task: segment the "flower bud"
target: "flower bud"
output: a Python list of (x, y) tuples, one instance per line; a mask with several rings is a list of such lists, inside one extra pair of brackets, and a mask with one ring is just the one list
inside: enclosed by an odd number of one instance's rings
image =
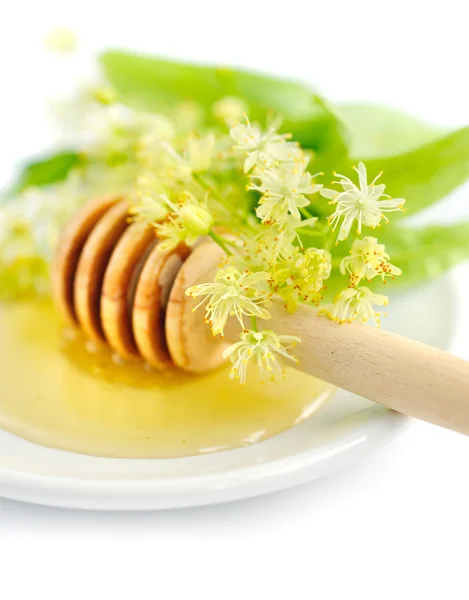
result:
[(209, 211), (204, 206), (196, 206), (188, 204), (188, 205), (182, 207), (180, 215), (181, 221), (184, 227), (190, 234), (198, 236), (201, 235), (206, 235), (209, 231), (213, 223), (213, 218)]
[(117, 100), (117, 93), (112, 87), (108, 86), (101, 86), (93, 89), (92, 94), (93, 98), (99, 103), (105, 105), (109, 105), (115, 103)]

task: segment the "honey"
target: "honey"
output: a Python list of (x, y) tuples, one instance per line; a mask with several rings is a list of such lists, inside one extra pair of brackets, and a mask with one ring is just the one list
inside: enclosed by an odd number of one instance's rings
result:
[(99, 347), (87, 340), (81, 332), (64, 326), (50, 302), (8, 304), (0, 306), (0, 427), (36, 443), (69, 451), (107, 457), (164, 458), (187, 456), (246, 446), (268, 438), (310, 417), (331, 395), (333, 387), (297, 371), (289, 370), (284, 380), (277, 384), (260, 382), (255, 367), (250, 370), (247, 384), (243, 386), (229, 380), (226, 368), (201, 376), (191, 376), (175, 370), (158, 373), (140, 361), (123, 362), (106, 347)]

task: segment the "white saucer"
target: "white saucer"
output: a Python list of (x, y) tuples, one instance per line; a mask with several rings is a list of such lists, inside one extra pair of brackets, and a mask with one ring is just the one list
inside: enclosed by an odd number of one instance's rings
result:
[[(286, 488), (330, 473), (373, 451), (397, 433), (407, 421), (405, 417), (346, 392), (340, 390), (327, 405), (305, 422), (268, 440), (246, 448), (187, 458), (169, 459), (114, 459), (91, 457), (38, 446), (0, 430), (0, 496), (34, 503), (71, 508), (114, 510), (139, 510), (187, 507), (235, 500)], [(449, 349), (456, 318), (451, 284), (445, 279), (393, 299), (391, 313), (384, 324), (388, 329), (445, 349)]]

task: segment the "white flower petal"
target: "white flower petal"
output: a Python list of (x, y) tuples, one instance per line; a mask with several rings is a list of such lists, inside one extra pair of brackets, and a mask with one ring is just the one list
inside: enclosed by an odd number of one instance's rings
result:
[(330, 189), (326, 188), (323, 187), (320, 191), (320, 195), (326, 198), (331, 199), (335, 199), (339, 196), (339, 192), (335, 190)]

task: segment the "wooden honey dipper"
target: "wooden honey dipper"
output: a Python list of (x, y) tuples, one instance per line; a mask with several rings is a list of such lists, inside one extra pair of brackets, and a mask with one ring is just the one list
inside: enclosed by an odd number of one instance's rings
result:
[[(184, 293), (186, 289), (199, 283), (211, 281), (224, 253), (214, 242), (200, 244), (191, 251), (183, 245), (171, 251), (158, 252), (154, 229), (141, 223), (129, 223), (127, 200), (110, 196), (91, 201), (78, 212), (66, 228), (58, 246), (53, 273), (53, 289), (57, 307), (68, 321), (81, 327), (92, 340), (108, 343), (120, 356), (128, 359), (142, 358), (159, 370), (173, 365), (191, 373), (202, 373), (222, 365), (222, 352), (232, 340), (228, 325), (226, 338), (214, 338), (198, 312), (193, 312), (195, 301)], [(318, 317), (314, 308), (303, 305), (292, 315), (286, 313), (280, 300), (275, 300), (270, 310), (273, 318), (267, 322), (276, 332), (299, 336), (302, 342), (295, 350), (300, 370), (405, 414), (469, 435), (469, 362), (432, 347), (379, 329), (356, 323), (343, 326), (323, 317)]]

